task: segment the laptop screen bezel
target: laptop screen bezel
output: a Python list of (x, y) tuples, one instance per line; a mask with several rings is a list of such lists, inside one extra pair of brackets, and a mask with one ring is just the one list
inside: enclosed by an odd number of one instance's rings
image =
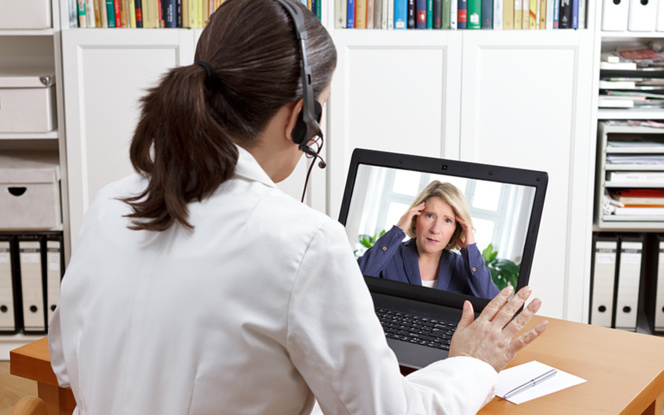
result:
[[(358, 170), (361, 165), (389, 168), (465, 178), (532, 187), (535, 191), (528, 224), (516, 290), (526, 286), (529, 282), (537, 238), (543, 210), (548, 177), (547, 172), (461, 161), (357, 148), (352, 155), (339, 215), (339, 222), (345, 227)], [(436, 304), (442, 304), (460, 308), (465, 300), (469, 300), (473, 305), (476, 312), (481, 311), (490, 300), (463, 294), (428, 288), (416, 285), (373, 277), (365, 276), (365, 281), (371, 291)]]

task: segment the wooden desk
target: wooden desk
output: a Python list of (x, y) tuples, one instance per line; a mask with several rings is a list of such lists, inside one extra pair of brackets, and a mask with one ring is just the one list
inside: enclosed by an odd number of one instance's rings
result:
[[(630, 415), (634, 414), (661, 415), (664, 409), (664, 338), (547, 318), (551, 324), (540, 338), (519, 353), (510, 366), (536, 360), (587, 380), (587, 382), (519, 405), (515, 405), (496, 397), (478, 413), (481, 415), (512, 414), (536, 414), (540, 415), (557, 414), (613, 414)], [(535, 316), (525, 330), (545, 318)]]
[[(510, 414), (566, 415), (571, 414), (633, 414), (662, 415), (664, 408), (664, 339), (658, 337), (625, 332), (548, 318), (550, 325), (546, 332), (537, 340), (521, 352), (511, 365), (515, 365), (536, 360), (586, 379), (586, 383), (518, 405), (496, 398), (480, 411), (479, 415)], [(44, 338), (10, 352), (10, 370), (12, 374), (37, 381), (39, 396), (47, 403), (50, 415), (60, 415), (71, 414), (75, 404), (71, 390), (59, 388), (50, 366), (47, 340)], [(526, 329), (544, 318), (535, 316)]]
[(47, 410), (49, 415), (70, 415), (73, 411), (76, 405), (71, 389), (67, 388), (60, 388), (57, 383), (56, 377), (51, 368), (48, 344), (48, 339), (45, 337), (14, 350), (10, 352), (10, 374), (34, 380), (38, 382), (38, 395), (47, 404)]

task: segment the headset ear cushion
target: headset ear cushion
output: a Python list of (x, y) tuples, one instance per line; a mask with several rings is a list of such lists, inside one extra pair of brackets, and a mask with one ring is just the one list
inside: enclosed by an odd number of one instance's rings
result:
[[(294, 143), (299, 145), (305, 141), (306, 137), (305, 137), (307, 129), (305, 123), (303, 119), (303, 110), (298, 115), (297, 120), (292, 132), (292, 138)], [(320, 103), (316, 100), (314, 100), (314, 115), (316, 120), (316, 124), (319, 124), (322, 116), (322, 107)], [(318, 125), (315, 126), (318, 127)]]
[(297, 118), (296, 123), (293, 129), (292, 134), (292, 139), (294, 143), (299, 145), (304, 141), (304, 137), (306, 133), (306, 126), (303, 120), (303, 111), (300, 111)]

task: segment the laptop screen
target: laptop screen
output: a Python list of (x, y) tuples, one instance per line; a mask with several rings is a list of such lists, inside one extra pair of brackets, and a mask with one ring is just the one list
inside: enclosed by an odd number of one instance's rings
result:
[[(473, 304), (480, 309), (501, 289), (509, 283), (518, 289), (528, 284), (548, 178), (547, 173), (506, 167), (358, 149), (353, 153), (339, 219), (345, 227), (356, 257), (365, 276), (374, 287), (383, 285), (417, 296), (437, 302), (454, 297), (474, 299)], [(445, 230), (444, 222), (453, 223), (448, 216), (470, 218), (474, 232), (475, 245), (456, 244)], [(396, 226), (407, 211), (422, 200), (426, 200), (421, 215), (423, 221), (411, 221), (411, 231)], [(429, 262), (417, 260), (427, 255), (434, 258), (439, 253), (439, 268), (432, 269)], [(428, 230), (423, 216), (440, 218), (435, 230)], [(445, 202), (449, 216), (445, 215), (440, 203), (433, 203), (435, 199)]]

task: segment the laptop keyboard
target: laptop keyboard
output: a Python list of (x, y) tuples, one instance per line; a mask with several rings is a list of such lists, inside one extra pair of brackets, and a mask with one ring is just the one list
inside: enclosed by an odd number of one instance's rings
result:
[(386, 335), (386, 337), (399, 340), (445, 350), (449, 350), (451, 339), (456, 329), (456, 324), (391, 310), (377, 308), (376, 313), (378, 316)]

